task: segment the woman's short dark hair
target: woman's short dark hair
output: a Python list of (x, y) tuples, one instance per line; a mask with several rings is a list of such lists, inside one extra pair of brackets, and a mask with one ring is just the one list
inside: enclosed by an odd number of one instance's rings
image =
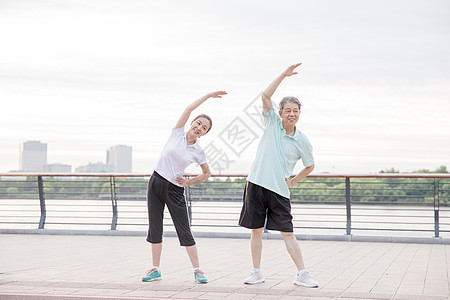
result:
[(194, 121), (201, 117), (206, 119), (208, 120), (210, 124), (209, 128), (207, 132), (209, 132), (210, 129), (211, 131), (212, 125), (212, 120), (208, 115), (204, 114), (201, 114), (196, 117), (195, 118), (193, 121)]

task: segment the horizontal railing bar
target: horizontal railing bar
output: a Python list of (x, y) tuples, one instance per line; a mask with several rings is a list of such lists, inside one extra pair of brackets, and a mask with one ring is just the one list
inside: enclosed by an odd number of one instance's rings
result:
[[(113, 213), (109, 210), (110, 211), (91, 211), (87, 210), (83, 211), (79, 210), (73, 211), (75, 210), (56, 210), (48, 209), (47, 212), (50, 213), (84, 213), (107, 213), (111, 214)], [(71, 216), (70, 214), (69, 217)]]
[[(56, 215), (51, 216), (47, 215), (47, 218), (57, 219), (59, 218), (76, 219), (93, 219), (93, 217), (91, 216), (76, 216), (70, 215), (54, 216)], [(111, 216), (107, 216), (103, 217), (104, 216), (97, 216), (99, 217), (95, 217), (95, 219), (111, 219)], [(49, 223), (47, 222), (46, 222), (47, 224)]]
[(194, 223), (190, 226), (195, 227), (205, 227), (222, 228), (222, 227), (229, 228), (239, 228), (239, 226), (237, 225), (220, 225), (210, 224), (212, 225), (206, 224), (194, 224)]
[(351, 181), (352, 185), (382, 185), (380, 184), (387, 185), (396, 185), (400, 184), (405, 185), (424, 185), (428, 186), (434, 184), (434, 181), (429, 180), (431, 181), (427, 182), (404, 182), (399, 181), (397, 182), (389, 182), (383, 181), (379, 182), (373, 181)]
[(85, 191), (87, 192), (45, 192), (45, 195), (75, 195), (86, 194), (93, 195), (91, 194), (105, 195), (105, 196), (110, 194), (107, 192), (102, 193), (100, 192), (89, 192)]
[(294, 226), (294, 229), (321, 229), (338, 230), (346, 230), (346, 228), (344, 227), (326, 227), (310, 226)]
[[(78, 180), (76, 181), (72, 180), (72, 182), (81, 183), (85, 182), (96, 183), (107, 183), (110, 181), (108, 180), (94, 180), (90, 178), (84, 178), (78, 177)], [(55, 179), (57, 180), (46, 179), (46, 184), (59, 183), (67, 183), (71, 181), (65, 180), (61, 180)], [(108, 178), (112, 176), (107, 176)], [(42, 176), (45, 177), (47, 176)]]
[[(120, 173), (45, 173), (37, 172), (39, 173), (16, 172), (18, 173), (0, 173), (0, 177), (39, 177), (37, 176), (46, 177), (96, 177), (101, 178), (105, 177), (128, 178), (151, 177), (152, 174)], [(373, 174), (333, 174), (310, 174), (308, 178), (349, 178), (450, 178), (450, 174), (436, 173), (395, 173)], [(248, 174), (212, 174), (211, 178), (223, 178), (232, 177), (247, 178)], [(186, 177), (194, 177), (199, 174), (185, 174)]]
[(379, 197), (379, 198), (388, 197), (405, 198), (419, 198), (428, 197), (432, 197), (433, 195), (395, 195), (381, 195), (377, 194), (373, 195), (363, 195), (353, 194), (352, 192), (351, 197), (353, 198), (358, 197), (356, 198), (365, 197), (370, 197), (374, 198)]
[(96, 205), (92, 204), (88, 205), (74, 204), (53, 204), (49, 207), (109, 207), (111, 206), (106, 204), (104, 205)]
[(1, 212), (40, 212), (39, 209), (39, 207), (35, 207), (37, 208), (33, 210), (29, 209), (20, 210), (14, 209), (2, 209)]
[(355, 191), (419, 191), (430, 192), (434, 192), (434, 187), (429, 189), (410, 188), (358, 188), (352, 187), (351, 189)]
[[(27, 192), (0, 192), (0, 194), (5, 195), (18, 195), (23, 194), (21, 195), (26, 194), (33, 194), (35, 193)], [(37, 190), (36, 193), (37, 194), (38, 194)]]
[(17, 201), (24, 200), (37, 200), (35, 199), (39, 196), (35, 195), (37, 196), (30, 198), (23, 198), (25, 197), (17, 198), (0, 198), (0, 200), (19, 200)]
[(350, 203), (357, 205), (368, 205), (379, 206), (383, 205), (390, 206), (397, 206), (401, 207), (410, 206), (416, 206), (431, 207), (433, 206), (433, 202), (405, 202), (407, 201), (402, 202), (382, 201), (361, 201), (357, 200), (359, 201), (353, 201)]
[[(149, 219), (146, 217), (132, 217), (134, 218), (128, 217), (122, 217), (120, 218), (123, 222), (123, 220), (145, 220), (145, 221)], [(164, 218), (164, 220), (168, 221), (172, 219), (169, 218)], [(120, 224), (120, 223), (121, 222), (117, 223)], [(147, 223), (146, 223), (147, 225), (149, 224)]]
[(423, 215), (416, 216), (406, 215), (393, 215), (375, 214), (365, 214), (353, 213), (352, 216), (355, 217), (379, 217), (388, 218), (393, 217), (410, 218), (429, 217), (433, 217), (435, 216), (431, 213), (434, 211), (430, 211), (430, 215), (429, 216)]
[(57, 186), (53, 187), (45, 186), (44, 184), (44, 189), (52, 189), (56, 190), (61, 189), (77, 189), (84, 188), (88, 189), (95, 190), (109, 189), (109, 186), (105, 187), (101, 187), (83, 186)]
[(90, 226), (111, 226), (111, 224), (109, 223), (77, 223), (69, 222), (65, 223), (53, 222), (46, 222), (46, 225), (72, 225), (85, 226), (89, 225)]
[(41, 216), (38, 214), (36, 215), (22, 215), (6, 216), (0, 216), (0, 218), (16, 218), (20, 217), (21, 218), (37, 218), (37, 219)]
[(37, 222), (16, 222), (18, 221), (14, 222), (4, 222), (0, 221), (0, 224), (20, 224), (25, 225), (23, 224), (31, 225), (35, 225), (39, 223), (39, 220), (35, 221)]
[(411, 232), (434, 232), (434, 228), (433, 230), (429, 230), (423, 229), (424, 230), (416, 229), (398, 229), (380, 228), (358, 228), (352, 227), (352, 231), (355, 230), (359, 230), (376, 231), (394, 231)]
[(400, 225), (398, 224), (407, 225), (428, 225), (432, 226), (434, 225), (434, 221), (430, 222), (416, 222), (412, 223), (404, 222), (379, 222), (373, 221), (375, 222), (365, 221), (352, 221), (353, 224), (393, 224)]
[[(300, 205), (310, 205), (314, 204), (333, 205), (344, 205), (344, 209), (345, 207), (345, 202), (339, 201), (315, 201), (317, 202), (311, 201), (304, 201), (296, 199), (295, 199), (290, 202), (293, 204)], [(308, 209), (308, 207), (304, 207), (302, 206), (302, 209)]]

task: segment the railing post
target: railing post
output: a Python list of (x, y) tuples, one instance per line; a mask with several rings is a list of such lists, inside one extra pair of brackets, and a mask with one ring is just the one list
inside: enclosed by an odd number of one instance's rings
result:
[(112, 202), (112, 211), (113, 213), (111, 225), (111, 230), (116, 230), (117, 224), (118, 215), (117, 206), (117, 199), (115, 187), (115, 177), (111, 176), (110, 179), (111, 200)]
[(346, 193), (345, 197), (346, 201), (346, 212), (347, 220), (346, 229), (346, 233), (347, 235), (351, 235), (351, 195), (350, 182), (350, 178), (348, 177), (346, 177), (345, 182), (345, 187)]
[(440, 233), (439, 228), (439, 209), (440, 203), (439, 192), (440, 194), (439, 185), (439, 178), (435, 178), (434, 183), (434, 221), (435, 233), (435, 237), (439, 237)]
[(39, 229), (44, 229), (46, 217), (46, 210), (44, 192), (43, 181), (42, 176), (38, 176), (38, 188), (40, 204), (40, 210), (41, 212), (39, 224)]

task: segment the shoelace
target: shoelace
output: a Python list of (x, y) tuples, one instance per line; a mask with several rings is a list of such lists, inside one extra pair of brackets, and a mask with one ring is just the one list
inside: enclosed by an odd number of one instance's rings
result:
[(153, 268), (149, 270), (145, 273), (148, 275), (149, 275), (154, 272), (157, 272), (156, 268)]
[(194, 273), (197, 275), (202, 276), (204, 276), (204, 272), (200, 270), (196, 270)]

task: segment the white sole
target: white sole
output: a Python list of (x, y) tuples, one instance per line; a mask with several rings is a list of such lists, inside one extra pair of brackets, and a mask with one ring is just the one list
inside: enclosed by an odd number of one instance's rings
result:
[(264, 279), (260, 281), (250, 282), (244, 282), (244, 284), (251, 284), (249, 285), (255, 284), (262, 283), (266, 281)]
[(204, 284), (208, 283), (208, 281), (204, 282), (202, 282), (198, 281), (195, 277), (194, 280), (194, 281), (199, 284)]
[(149, 280), (142, 280), (143, 282), (147, 282), (158, 281), (162, 279), (163, 278), (158, 277), (160, 278), (157, 278)]
[(295, 281), (294, 280), (294, 284), (298, 286), (300, 286), (312, 288), (318, 288), (318, 285), (307, 285), (303, 283), (299, 283)]

